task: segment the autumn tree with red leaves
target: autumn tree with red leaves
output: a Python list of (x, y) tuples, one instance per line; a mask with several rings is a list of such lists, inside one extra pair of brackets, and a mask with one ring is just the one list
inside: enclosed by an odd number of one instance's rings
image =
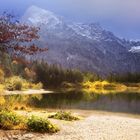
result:
[[(31, 26), (24, 24), (21, 23), (15, 20), (14, 16), (10, 15), (11, 14), (4, 13), (4, 14), (0, 16), (0, 51), (8, 53), (14, 57), (18, 58), (16, 57), (27, 55), (34, 55), (38, 53), (43, 52), (49, 50), (46, 48), (40, 48), (35, 45), (30, 43), (31, 42), (34, 40), (40, 39), (38, 34), (39, 28)], [(30, 45), (24, 45), (26, 44), (32, 44)]]

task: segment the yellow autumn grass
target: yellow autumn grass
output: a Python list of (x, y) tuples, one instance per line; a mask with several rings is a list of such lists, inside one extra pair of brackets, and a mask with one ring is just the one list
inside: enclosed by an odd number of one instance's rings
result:
[(122, 92), (128, 89), (127, 88), (125, 85), (117, 83), (111, 83), (107, 81), (98, 81), (92, 82), (88, 81), (84, 83), (83, 82), (84, 91), (88, 92), (101, 93), (105, 94), (110, 93)]

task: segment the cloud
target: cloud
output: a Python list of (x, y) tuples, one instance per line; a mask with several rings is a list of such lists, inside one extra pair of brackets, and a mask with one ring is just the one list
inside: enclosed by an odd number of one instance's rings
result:
[(24, 12), (29, 6), (34, 5), (50, 10), (59, 15), (61, 15), (69, 19), (77, 21), (88, 22), (100, 22), (101, 24), (106, 25), (112, 29), (128, 33), (130, 29), (132, 33), (133, 31), (133, 35), (134, 35), (136, 31), (137, 37), (139, 33), (140, 35), (140, 7), (140, 0), (4, 0), (0, 0), (1, 6), (0, 4), (1, 10), (5, 7), (9, 9), (13, 9)]
[[(70, 12), (70, 10), (73, 14), (75, 12), (78, 16), (78, 14), (81, 15), (83, 14), (87, 16), (100, 18), (107, 19), (114, 19), (119, 20), (124, 19), (124, 21), (131, 21), (136, 22), (140, 21), (140, 13), (140, 0), (58, 0), (57, 5), (62, 5), (59, 7), (63, 7), (63, 8), (66, 12)], [(56, 0), (51, 0), (54, 1)]]
[(0, 0), (1, 4), (12, 6), (16, 5), (15, 6), (16, 8), (20, 8), (29, 6), (33, 4), (47, 9), (48, 8), (54, 9), (54, 11), (56, 11), (67, 14), (67, 15), (71, 15), (75, 13), (77, 17), (80, 16), (85, 16), (101, 18), (106, 19), (115, 19), (116, 17), (116, 20), (122, 19), (129, 20), (136, 20), (140, 21), (140, 0), (50, 0), (52, 1), (48, 0), (14, 0)]

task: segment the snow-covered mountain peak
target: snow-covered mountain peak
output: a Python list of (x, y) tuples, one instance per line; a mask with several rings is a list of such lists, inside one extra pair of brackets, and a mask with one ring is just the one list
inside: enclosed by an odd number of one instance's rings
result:
[(23, 22), (40, 27), (39, 36), (40, 34), (40, 39), (34, 42), (37, 46), (42, 47), (46, 46), (46, 43), (49, 50), (47, 53), (37, 56), (37, 59), (42, 59), (48, 62), (48, 64), (59, 64), (66, 68), (70, 68), (79, 69), (85, 71), (96, 72), (103, 75), (113, 73), (135, 72), (140, 71), (140, 41), (138, 42), (121, 39), (116, 36), (111, 32), (104, 29), (97, 23), (77, 23), (72, 21), (68, 21), (62, 17), (58, 16), (51, 12), (41, 8), (35, 6), (31, 6), (25, 13), (22, 19)]
[(61, 20), (53, 13), (44, 9), (38, 7), (33, 5), (34, 6), (29, 7), (22, 18), (22, 21), (26, 21), (24, 22), (29, 23), (37, 26), (43, 24), (50, 25), (48, 26), (54, 27), (58, 24), (62, 23), (61, 22)]
[[(99, 41), (102, 39), (103, 40), (108, 40), (108, 37), (111, 41), (110, 36), (113, 37), (109, 33), (104, 31), (104, 30), (100, 25), (99, 23), (82, 23), (70, 22), (66, 22), (68, 21), (61, 18), (63, 17), (56, 16), (53, 12), (40, 8), (36, 6), (32, 6), (30, 7), (29, 7), (22, 18), (22, 21), (25, 21), (27, 23), (34, 24), (32, 25), (38, 26), (45, 25), (44, 27), (49, 30), (56, 29), (56, 31), (64, 32), (65, 31), (73, 32), (74, 35), (75, 33), (80, 36), (85, 37), (87, 39)], [(60, 36), (61, 32), (59, 35)], [(68, 32), (67, 34), (69, 34)]]
[(89, 39), (94, 39), (92, 40), (96, 39), (95, 40), (99, 37), (100, 37), (100, 36), (103, 31), (103, 30), (99, 24), (93, 23), (89, 24), (83, 23), (77, 23), (73, 22), (73, 23), (67, 25), (73, 30), (75, 31), (73, 32), (75, 32), (79, 35), (80, 35)]
[(140, 53), (140, 46), (135, 46), (131, 47), (132, 48), (128, 51), (130, 52), (135, 53)]

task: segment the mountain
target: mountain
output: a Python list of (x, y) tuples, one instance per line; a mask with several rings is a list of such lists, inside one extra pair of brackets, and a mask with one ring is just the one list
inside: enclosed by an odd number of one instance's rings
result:
[(62, 18), (63, 17), (58, 16), (51, 12), (40, 8), (35, 6), (31, 6), (25, 13), (20, 21), (27, 23), (31, 25), (38, 26), (40, 27), (40, 39), (34, 43), (41, 47), (47, 46), (50, 49), (47, 53), (37, 56), (37, 59), (43, 59), (47, 61), (47, 62), (51, 64), (56, 63), (54, 64), (59, 64), (64, 67), (72, 68), (76, 68), (85, 71), (92, 71), (104, 75), (111, 73), (135, 72), (140, 72), (140, 42), (131, 41), (123, 39), (116, 37), (113, 33), (108, 31), (104, 29), (97, 23), (91, 23), (89, 24), (85, 23), (81, 23), (69, 22)]

